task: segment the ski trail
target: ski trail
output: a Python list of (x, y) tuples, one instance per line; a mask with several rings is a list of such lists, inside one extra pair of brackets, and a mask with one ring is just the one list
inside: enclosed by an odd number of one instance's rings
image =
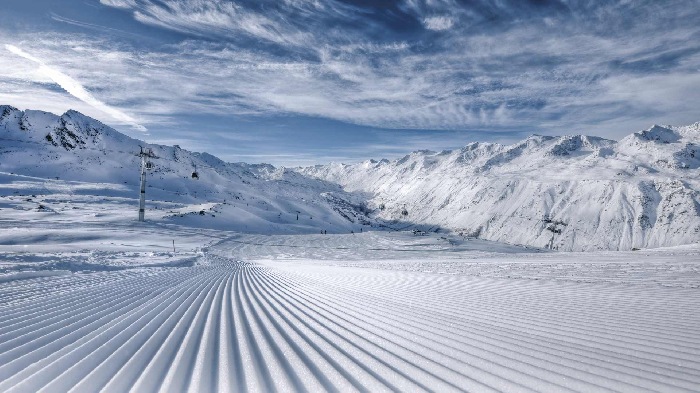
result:
[(49, 277), (0, 284), (0, 391), (16, 392), (101, 391), (107, 392), (294, 391), (368, 392), (401, 391), (463, 391), (694, 392), (700, 387), (700, 315), (700, 295), (696, 289), (612, 284), (592, 284), (552, 281), (514, 280), (268, 262), (252, 263), (207, 253), (207, 264), (173, 269), (128, 271)]
[[(484, 361), (485, 357), (473, 358), (475, 354), (492, 358), (495, 356), (501, 359), (501, 363), (507, 363), (513, 360), (498, 353), (487, 346), (482, 346), (480, 342), (475, 340), (473, 345), (469, 346), (468, 351), (458, 351), (453, 348), (455, 343), (450, 341), (460, 341), (453, 339), (447, 341), (439, 339), (441, 335), (438, 330), (432, 329), (427, 325), (418, 326), (418, 329), (412, 329), (411, 320), (405, 316), (389, 323), (389, 327), (385, 328), (374, 323), (369, 319), (364, 319), (352, 305), (346, 305), (343, 309), (347, 314), (356, 315), (362, 322), (364, 326), (377, 327), (384, 331), (406, 331), (406, 334), (397, 334), (397, 338), (405, 340), (423, 336), (420, 341), (429, 343), (429, 347), (414, 341), (413, 345), (422, 347), (424, 356), (433, 353), (433, 356), (441, 358), (443, 364), (453, 364), (461, 362), (465, 364), (477, 364)], [(541, 365), (530, 370), (526, 376), (536, 376), (541, 368), (550, 370), (560, 368), (558, 364), (551, 364)], [(390, 310), (370, 314), (373, 320), (387, 320), (386, 315), (392, 314)], [(524, 365), (534, 366), (529, 363), (527, 357), (520, 356), (516, 359)], [(577, 388), (591, 391), (600, 386), (582, 385)], [(570, 384), (575, 384), (575, 380), (567, 376), (561, 381)], [(505, 375), (514, 373), (514, 368), (506, 366)], [(552, 385), (550, 389), (562, 390), (563, 386)], [(314, 299), (306, 302), (327, 303), (321, 300)], [(544, 384), (543, 380), (535, 380), (533, 384)], [(442, 352), (436, 351), (432, 348), (441, 348)], [(430, 332), (429, 337), (421, 332)], [(491, 364), (499, 364), (493, 360)], [(574, 374), (577, 370), (572, 370)], [(501, 389), (506, 388), (501, 385)]]

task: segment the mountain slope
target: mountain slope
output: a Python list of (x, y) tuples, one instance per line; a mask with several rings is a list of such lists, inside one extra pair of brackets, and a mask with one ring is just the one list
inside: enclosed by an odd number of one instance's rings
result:
[[(109, 187), (110, 195), (136, 199), (138, 195), (140, 159), (137, 155), (141, 148), (150, 148), (160, 158), (152, 160), (154, 166), (147, 176), (147, 206), (147, 219), (186, 224), (192, 226), (236, 230), (259, 233), (317, 233), (323, 230), (346, 233), (360, 228), (359, 221), (368, 222), (362, 210), (362, 198), (343, 191), (336, 185), (317, 179), (309, 178), (296, 172), (267, 165), (255, 165), (226, 163), (208, 153), (193, 153), (178, 147), (149, 144), (126, 136), (95, 120), (74, 111), (69, 111), (61, 116), (39, 111), (21, 111), (9, 106), (0, 106), (0, 172), (43, 178), (117, 185), (121, 188)], [(179, 207), (159, 211), (153, 200), (172, 202)], [(192, 178), (195, 171), (198, 179)], [(105, 192), (95, 189), (94, 193)], [(44, 190), (34, 190), (35, 194)]]
[[(128, 199), (138, 196), (139, 149), (151, 148), (158, 157), (148, 177), (148, 199), (176, 203), (176, 207), (149, 208), (148, 219), (198, 226), (261, 233), (317, 233), (322, 230), (339, 233), (357, 231), (365, 225), (386, 225), (397, 228), (445, 229), (488, 240), (564, 250), (610, 249), (617, 250), (679, 245), (700, 242), (700, 123), (684, 127), (655, 126), (617, 141), (583, 135), (556, 137), (534, 135), (516, 144), (472, 143), (461, 149), (441, 152), (417, 151), (397, 160), (371, 160), (354, 165), (330, 164), (293, 170), (265, 165), (231, 164), (205, 153), (193, 153), (175, 146), (150, 145), (128, 137), (73, 110), (60, 116), (38, 111), (23, 111), (0, 105), (0, 172), (75, 181), (116, 184), (109, 192)], [(191, 178), (195, 171), (200, 179)]]
[(459, 150), (438, 152), (418, 151), (397, 160), (368, 161), (354, 165), (332, 164), (298, 169), (301, 173), (340, 184), (348, 191), (372, 193), (368, 205), (375, 209), (379, 218), (443, 227), (484, 239), (565, 250), (611, 249), (616, 250), (677, 245), (700, 242), (700, 123), (685, 127), (655, 127), (628, 136), (619, 142), (581, 135), (558, 137), (534, 135), (521, 142), (508, 146), (484, 143), (472, 143)]

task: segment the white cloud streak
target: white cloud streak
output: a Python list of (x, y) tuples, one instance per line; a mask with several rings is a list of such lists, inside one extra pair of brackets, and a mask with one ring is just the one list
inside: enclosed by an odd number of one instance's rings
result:
[(11, 53), (38, 64), (40, 72), (47, 76), (67, 92), (73, 96), (93, 107), (107, 114), (120, 122), (127, 124), (140, 131), (147, 132), (146, 128), (138, 123), (134, 118), (119, 110), (108, 105), (96, 98), (77, 81), (69, 76), (47, 65), (42, 61), (19, 48), (13, 45), (7, 44), (4, 47)]
[(100, 3), (107, 6), (112, 7), (125, 9), (132, 8), (137, 6), (137, 4), (135, 0), (100, 0)]
[(448, 16), (431, 16), (424, 18), (423, 22), (427, 29), (438, 31), (448, 30), (454, 26), (455, 20)]
[[(163, 0), (163, 2), (154, 4), (150, 3), (139, 7), (134, 6), (134, 18), (143, 23), (167, 28), (182, 32), (192, 33), (203, 36), (217, 35), (222, 36), (234, 36), (241, 33), (250, 36), (280, 44), (293, 45), (299, 45), (311, 38), (307, 33), (291, 28), (286, 24), (268, 17), (262, 13), (250, 12), (239, 6), (234, 2), (218, 0)], [(119, 6), (127, 7), (125, 3)]]

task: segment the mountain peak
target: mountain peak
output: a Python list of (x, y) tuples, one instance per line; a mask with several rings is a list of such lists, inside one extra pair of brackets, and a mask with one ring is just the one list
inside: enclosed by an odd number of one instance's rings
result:
[(616, 144), (617, 142), (600, 137), (581, 135), (560, 136), (549, 150), (548, 154), (555, 156), (567, 156), (571, 155), (575, 152), (590, 151), (588, 152), (596, 151), (601, 149), (610, 148)]
[(633, 136), (641, 140), (654, 142), (661, 143), (673, 143), (677, 142), (681, 139), (681, 135), (676, 132), (671, 128), (669, 128), (655, 124), (651, 127), (649, 129), (634, 133)]
[(2, 120), (7, 117), (12, 113), (15, 112), (20, 112), (18, 109), (9, 105), (0, 105), (0, 120)]
[(523, 142), (531, 141), (542, 142), (551, 140), (557, 138), (553, 136), (548, 136), (537, 134), (530, 134)]
[(0, 105), (0, 112), (9, 111), (18, 111), (20, 110), (10, 105)]

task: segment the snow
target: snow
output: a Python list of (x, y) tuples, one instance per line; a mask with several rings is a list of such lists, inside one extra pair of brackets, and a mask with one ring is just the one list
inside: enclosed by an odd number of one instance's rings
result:
[(601, 250), (627, 250), (700, 243), (700, 123), (685, 127), (653, 126), (648, 130), (632, 134), (618, 142), (581, 135), (557, 137), (534, 135), (521, 142), (509, 146), (473, 143), (459, 150), (438, 152), (418, 151), (397, 160), (368, 161), (354, 165), (333, 164), (299, 168), (300, 173), (340, 184), (346, 191), (366, 193), (369, 210), (377, 209), (374, 218), (443, 228), (488, 240), (568, 251)]
[[(201, 249), (194, 263), (182, 267), (155, 266), (103, 271), (87, 271), (28, 277), (0, 283), (0, 391), (244, 391), (298, 390), (381, 391), (695, 391), (700, 381), (700, 334), (695, 328), (700, 321), (695, 311), (700, 305), (700, 248), (688, 246), (637, 252), (566, 253), (523, 249), (432, 234), (418, 237), (410, 232), (374, 232), (351, 235), (273, 235), (233, 234)], [(148, 239), (140, 249), (148, 250)]]
[[(656, 127), (618, 142), (589, 137), (533, 137), (512, 146), (473, 143), (458, 151), (413, 153), (397, 161), (379, 160), (353, 165), (336, 164), (293, 170), (265, 165), (227, 164), (210, 155), (136, 141), (74, 111), (61, 116), (0, 106), (0, 392), (101, 391), (549, 391), (694, 392), (700, 384), (700, 246), (697, 235), (697, 178), (693, 160), (673, 161), (686, 152), (691, 159), (700, 124), (680, 128)], [(136, 222), (139, 143), (161, 156), (148, 176), (146, 222)], [(196, 164), (199, 180), (190, 177)]]
[[(61, 117), (38, 111), (20, 111), (8, 106), (0, 107), (0, 192), (11, 193), (18, 191), (24, 196), (37, 195), (38, 200), (49, 202), (44, 207), (53, 209), (51, 205), (60, 202), (51, 196), (63, 188), (62, 200), (72, 200), (77, 193), (110, 199), (110, 208), (94, 214), (111, 214), (113, 204), (130, 203), (138, 191), (140, 158), (136, 155), (142, 148), (151, 148), (159, 158), (153, 161), (154, 168), (147, 175), (147, 199), (155, 201), (147, 207), (147, 217), (155, 221), (214, 229), (236, 230), (263, 233), (307, 233), (359, 231), (362, 224), (357, 221), (369, 222), (355, 206), (362, 203), (360, 196), (345, 192), (336, 185), (302, 176), (292, 171), (267, 165), (231, 164), (205, 153), (189, 152), (178, 147), (148, 144), (128, 137), (94, 120), (71, 110)], [(191, 177), (196, 170), (199, 180)]]
[[(66, 187), (67, 194), (82, 192), (83, 183), (100, 184), (107, 197), (123, 197), (126, 203), (137, 193), (140, 148), (151, 148), (158, 157), (148, 177), (147, 198), (160, 201), (147, 212), (152, 220), (196, 227), (259, 233), (347, 233), (365, 228), (387, 227), (460, 233), (497, 242), (568, 251), (603, 250), (628, 250), (700, 243), (700, 122), (686, 127), (658, 126), (632, 134), (618, 142), (584, 135), (556, 137), (535, 135), (510, 146), (475, 142), (455, 151), (417, 151), (397, 160), (370, 160), (355, 165), (333, 164), (294, 169), (241, 163), (226, 163), (206, 153), (193, 153), (175, 146), (154, 145), (130, 138), (73, 110), (61, 116), (0, 106), (0, 173), (29, 176), (37, 187)], [(2, 180), (12, 182), (12, 191), (21, 186), (20, 178)], [(49, 182), (45, 179), (61, 180), (65, 183)], [(199, 179), (191, 178), (196, 170)]]

